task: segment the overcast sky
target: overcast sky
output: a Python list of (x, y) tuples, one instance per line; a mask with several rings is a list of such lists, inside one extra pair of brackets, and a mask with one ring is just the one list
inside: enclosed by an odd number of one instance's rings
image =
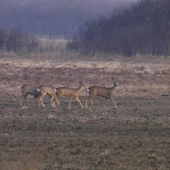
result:
[(78, 28), (85, 20), (95, 18), (101, 16), (107, 16), (111, 14), (113, 10), (122, 6), (128, 6), (128, 5), (139, 1), (137, 0), (1, 0), (0, 11), (0, 27), (9, 30), (11, 29), (24, 32), (30, 32), (36, 34), (57, 36), (62, 35), (67, 36), (72, 34), (76, 32)]

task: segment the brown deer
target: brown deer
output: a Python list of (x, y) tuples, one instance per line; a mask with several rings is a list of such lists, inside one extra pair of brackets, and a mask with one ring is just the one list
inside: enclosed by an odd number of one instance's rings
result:
[(88, 99), (91, 103), (93, 107), (93, 103), (91, 99), (92, 97), (99, 96), (105, 97), (105, 103), (104, 108), (106, 107), (107, 99), (109, 98), (113, 103), (116, 109), (117, 109), (117, 107), (114, 100), (113, 101), (114, 91), (118, 84), (118, 78), (115, 79), (117, 80), (112, 79), (113, 81), (113, 86), (110, 88), (103, 87), (97, 86), (93, 86), (87, 89), (89, 93), (89, 95), (86, 100), (86, 107), (87, 109), (87, 105)]
[(40, 108), (40, 101), (43, 107), (45, 107), (44, 103), (43, 102), (43, 98), (47, 95), (51, 97), (51, 105), (52, 107), (56, 107), (55, 103), (55, 99), (54, 101), (56, 94), (56, 89), (54, 87), (45, 85), (41, 85), (43, 86), (39, 86), (39, 88), (36, 88), (39, 90), (39, 94), (35, 97), (38, 99), (38, 105)]
[(59, 101), (58, 103), (58, 98), (65, 96), (66, 97), (70, 97), (69, 106), (68, 105), (69, 109), (73, 98), (75, 98), (82, 108), (83, 108), (83, 107), (79, 99), (78, 98), (79, 94), (84, 90), (85, 90), (85, 88), (84, 84), (81, 83), (79, 88), (77, 89), (64, 87), (60, 87), (56, 89), (57, 93), (56, 91), (56, 95), (55, 99), (60, 107)]
[(28, 95), (29, 94), (34, 96), (34, 100), (35, 99), (37, 94), (38, 94), (39, 90), (38, 91), (37, 87), (34, 86), (29, 84), (26, 84), (22, 86), (21, 89), (21, 97), (20, 104), (22, 107), (22, 102), (23, 98), (26, 104), (27, 103), (28, 104), (26, 99)]

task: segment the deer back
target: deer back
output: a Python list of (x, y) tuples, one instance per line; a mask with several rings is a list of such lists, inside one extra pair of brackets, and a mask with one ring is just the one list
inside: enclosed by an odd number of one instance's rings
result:
[(68, 97), (73, 95), (75, 93), (75, 89), (64, 87), (60, 87), (56, 89), (57, 91), (58, 96), (59, 95), (68, 96)]
[(72, 97), (70, 96), (75, 96), (75, 97), (79, 95), (79, 93), (85, 89), (85, 86), (83, 84), (77, 89), (64, 87), (60, 87), (55, 90), (57, 90), (57, 94), (61, 96)]
[(39, 87), (41, 93), (45, 93), (49, 95), (55, 95), (56, 93), (56, 89), (53, 87), (45, 85), (43, 85)]
[(23, 96), (29, 94), (33, 95), (34, 97), (37, 93), (37, 88), (35, 86), (27, 84), (23, 85), (21, 88), (22, 94)]
[(107, 97), (108, 95), (108, 89), (104, 87), (94, 86), (93, 86), (89, 88), (89, 94), (90, 94), (93, 95), (91, 94), (95, 95)]

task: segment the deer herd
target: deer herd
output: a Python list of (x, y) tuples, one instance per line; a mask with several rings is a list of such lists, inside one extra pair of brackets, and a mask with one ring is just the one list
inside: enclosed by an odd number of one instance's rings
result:
[(110, 88), (102, 87), (98, 86), (94, 86), (87, 88), (85, 86), (83, 83), (80, 83), (80, 85), (77, 89), (65, 87), (53, 88), (55, 87), (44, 85), (42, 85), (38, 87), (33, 86), (29, 84), (26, 84), (21, 87), (21, 99), (20, 103), (22, 106), (22, 102), (23, 98), (26, 104), (27, 103), (28, 104), (26, 99), (27, 99), (28, 94), (34, 96), (34, 100), (37, 100), (38, 102), (38, 107), (40, 107), (42, 105), (44, 108), (45, 106), (43, 102), (43, 98), (47, 95), (51, 97), (51, 105), (52, 107), (56, 107), (55, 102), (57, 102), (57, 103), (60, 108), (60, 104), (58, 100), (61, 97), (70, 97), (69, 106), (68, 106), (70, 109), (72, 100), (74, 97), (80, 105), (82, 109), (84, 108), (81, 102), (78, 97), (81, 92), (86, 89), (87, 89), (87, 90), (89, 94), (87, 98), (86, 99), (86, 109), (88, 106), (88, 101), (90, 101), (92, 106), (93, 106), (92, 97), (98, 96), (105, 97), (105, 101), (104, 108), (106, 108), (107, 99), (110, 99), (113, 103), (115, 107), (116, 110), (117, 108), (117, 107), (114, 100), (113, 101), (114, 91), (118, 84), (118, 78), (114, 79), (116, 80), (113, 79), (113, 86)]

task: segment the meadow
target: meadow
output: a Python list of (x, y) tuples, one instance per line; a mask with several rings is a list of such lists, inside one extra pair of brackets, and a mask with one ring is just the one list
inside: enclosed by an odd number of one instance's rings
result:
[[(169, 89), (170, 79), (170, 61), (169, 57), (139, 56), (124, 58), (119, 56), (115, 56), (100, 54), (90, 57), (65, 51), (63, 46), (57, 46), (59, 53), (45, 53), (42, 49), (41, 53), (18, 56), (12, 53), (5, 54), (1, 54), (0, 61), (0, 96), (0, 169), (7, 170), (104, 170), (157, 170), (166, 170), (170, 169), (170, 151), (169, 147), (170, 141)], [(112, 87), (112, 77), (118, 77), (118, 86), (115, 90), (115, 95), (114, 99), (118, 108), (116, 111), (111, 101), (108, 101), (106, 109), (104, 109), (104, 98), (100, 97), (93, 98), (94, 103), (94, 107), (90, 106), (90, 102), (88, 108), (81, 109), (80, 105), (74, 100), (69, 110), (68, 106), (69, 98), (60, 98), (61, 107), (51, 108), (49, 97), (45, 97), (44, 102), (47, 108), (38, 108), (37, 104), (33, 105), (33, 97), (29, 95), (28, 100), (29, 105), (20, 106), (20, 89), (22, 85), (28, 83), (37, 86), (45, 84), (57, 87), (65, 86), (77, 88), (80, 80), (88, 87), (95, 85), (99, 85), (107, 87)], [(87, 91), (83, 91), (79, 97), (84, 107), (86, 98), (88, 95)]]

